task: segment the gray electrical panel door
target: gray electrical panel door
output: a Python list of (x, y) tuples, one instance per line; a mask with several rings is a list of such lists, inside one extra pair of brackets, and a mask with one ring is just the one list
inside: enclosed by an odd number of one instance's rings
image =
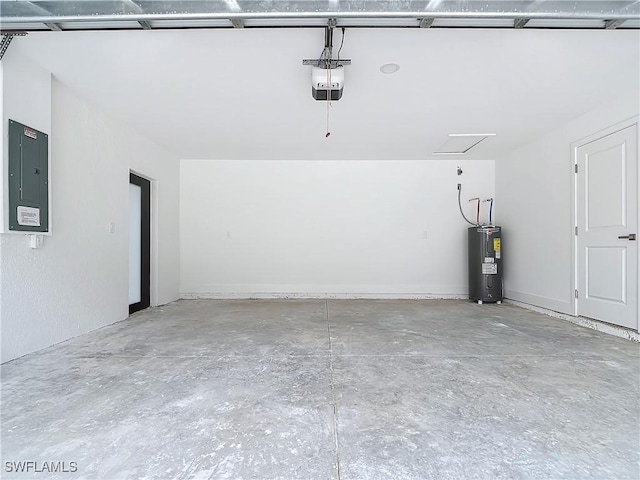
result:
[(8, 183), (9, 219), (9, 231), (48, 232), (48, 135), (9, 119), (9, 179)]

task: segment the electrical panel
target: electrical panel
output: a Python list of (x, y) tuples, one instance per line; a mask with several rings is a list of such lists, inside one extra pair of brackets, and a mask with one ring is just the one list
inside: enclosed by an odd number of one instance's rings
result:
[(37, 232), (47, 232), (49, 223), (48, 198), (48, 135), (9, 119), (9, 143), (8, 147), (9, 161), (8, 195), (9, 215), (9, 231)]

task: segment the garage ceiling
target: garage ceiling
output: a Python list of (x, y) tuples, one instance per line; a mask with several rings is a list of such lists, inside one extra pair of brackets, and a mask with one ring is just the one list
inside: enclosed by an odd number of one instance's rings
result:
[[(0, 0), (0, 21), (7, 41), (11, 32), (26, 31), (28, 36), (15, 37), (8, 54), (27, 56), (105, 112), (169, 148), (181, 158), (260, 159), (431, 159), (451, 134), (495, 134), (460, 158), (492, 159), (604, 103), (621, 92), (640, 90), (640, 1), (600, 1), (490, 1), (468, 0), (389, 1), (343, 0), (307, 1), (264, 1), (220, 0), (216, 1), (94, 0), (74, 1)], [(311, 67), (302, 65), (302, 59), (318, 58), (324, 44), (324, 26), (336, 23), (334, 56), (344, 33), (342, 57), (353, 60), (345, 69), (344, 98), (329, 105), (311, 98)], [(400, 66), (399, 72), (386, 76), (379, 69), (389, 62)]]
[(376, 1), (366, 0), (282, 1), (218, 0), (202, 1), (130, 0), (110, 1), (94, 0), (74, 1), (52, 0), (0, 0), (1, 26), (4, 32), (22, 30), (117, 29), (201, 28), (303, 27), (326, 25), (329, 19), (335, 19), (339, 27), (419, 27), (442, 28), (453, 27), (512, 28), (640, 28), (640, 5), (638, 1), (598, 0), (569, 1), (565, 0), (428, 0), (418, 1), (398, 0)]
[[(173, 151), (180, 158), (227, 159), (411, 159), (452, 158), (432, 155), (452, 133), (496, 133), (460, 158), (493, 159), (603, 104), (625, 92), (637, 92), (640, 85), (640, 34), (637, 30), (387, 29), (346, 28), (342, 57), (353, 60), (346, 68), (343, 98), (330, 104), (311, 98), (311, 67), (302, 65), (302, 59), (318, 57), (324, 45), (324, 30), (319, 28), (295, 29), (222, 29), (143, 31), (36, 32), (14, 39), (3, 63), (13, 55), (24, 55), (54, 74), (55, 78), (122, 123), (141, 132)], [(399, 64), (399, 72), (389, 75), (381, 73), (380, 66), (388, 63)], [(325, 139), (328, 110), (331, 136)], [(341, 42), (341, 29), (335, 31), (335, 43)]]

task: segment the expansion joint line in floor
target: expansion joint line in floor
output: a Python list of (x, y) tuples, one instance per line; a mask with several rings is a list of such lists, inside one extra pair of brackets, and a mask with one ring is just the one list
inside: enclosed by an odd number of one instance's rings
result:
[(336, 460), (337, 480), (341, 479), (340, 465), (339, 446), (338, 419), (338, 411), (335, 391), (333, 358), (331, 336), (331, 327), (329, 315), (328, 301), (325, 298), (325, 307), (327, 326), (329, 350), (330, 378), (330, 384), (331, 396), (333, 411), (333, 428)]

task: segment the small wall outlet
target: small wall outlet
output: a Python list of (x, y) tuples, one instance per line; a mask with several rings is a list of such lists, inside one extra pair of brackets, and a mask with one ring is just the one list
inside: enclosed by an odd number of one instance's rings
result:
[(423, 240), (427, 240), (428, 238), (428, 232), (429, 231), (425, 230), (422, 232), (422, 236)]
[(115, 222), (109, 222), (108, 227), (108, 232), (112, 234), (115, 233)]
[(29, 235), (30, 248), (35, 249), (42, 248), (44, 239), (43, 235), (39, 235), (31, 234), (33, 235)]

